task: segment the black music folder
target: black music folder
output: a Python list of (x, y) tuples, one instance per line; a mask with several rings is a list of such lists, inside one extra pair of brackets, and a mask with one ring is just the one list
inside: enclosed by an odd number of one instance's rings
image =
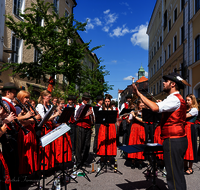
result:
[(93, 112), (94, 110), (95, 119), (97, 117), (98, 113), (100, 107), (98, 106), (93, 106)]
[[(76, 116), (76, 120), (79, 119), (84, 118), (87, 112), (91, 106), (90, 104), (84, 104), (86, 105), (81, 105), (81, 106), (77, 111)], [(79, 113), (80, 110), (81, 113)], [(83, 106), (83, 110), (82, 108)]]
[(75, 109), (74, 107), (65, 107), (57, 122), (58, 123), (67, 123), (69, 120), (72, 114), (74, 113)]
[(144, 109), (143, 107), (142, 111), (142, 115), (143, 121), (149, 122), (153, 122), (158, 123), (161, 121), (162, 113), (154, 112), (150, 109)]
[(96, 124), (105, 124), (116, 123), (116, 120), (118, 111), (116, 110), (102, 110), (98, 111), (98, 112), (96, 120)]
[(123, 108), (123, 109), (120, 113), (120, 115), (122, 115), (126, 113), (129, 113), (135, 109), (129, 109)]

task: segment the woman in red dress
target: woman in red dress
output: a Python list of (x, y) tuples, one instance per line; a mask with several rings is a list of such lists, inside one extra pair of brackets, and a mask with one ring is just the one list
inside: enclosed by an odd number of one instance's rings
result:
[[(102, 156), (101, 161), (102, 163), (104, 160), (104, 156), (107, 155), (108, 157), (108, 164), (110, 164), (110, 160), (111, 156), (116, 156), (117, 152), (116, 137), (116, 130), (115, 125), (114, 123), (110, 123), (108, 126), (101, 124), (99, 130), (98, 136), (97, 151), (97, 155), (98, 155)], [(108, 94), (107, 94), (105, 98), (105, 104), (102, 109), (101, 107), (99, 110), (105, 110), (109, 111), (114, 110), (116, 109), (111, 106), (111, 100), (112, 96)], [(106, 150), (107, 148), (107, 152)]]
[[(18, 137), (18, 145), (19, 165), (19, 174), (22, 175), (26, 175), (31, 174), (36, 171), (38, 170), (37, 161), (37, 145), (35, 129), (35, 122), (33, 118), (29, 118), (35, 114), (30, 111), (27, 112), (22, 106), (26, 107), (27, 103), (28, 100), (29, 102), (30, 93), (23, 90), (22, 90), (17, 94), (17, 98), (22, 104), (21, 106), (17, 100), (16, 103), (16, 107), (15, 105), (17, 116), (18, 114), (18, 119), (22, 124), (29, 132), (26, 136), (22, 130), (22, 129), (19, 130)], [(34, 117), (37, 119), (40, 119), (40, 115), (38, 115)]]
[[(128, 122), (132, 122), (130, 121), (133, 120), (132, 123), (130, 135), (129, 140), (129, 144), (127, 145), (131, 145), (144, 144), (145, 142), (145, 134), (144, 123), (142, 119), (142, 113), (141, 109), (145, 107), (144, 103), (140, 100), (137, 101), (137, 106), (136, 110), (138, 110), (137, 114), (134, 114), (136, 113), (132, 111), (129, 117)], [(136, 153), (129, 153), (127, 157), (132, 159), (132, 161), (131, 168), (134, 169), (135, 167), (135, 161), (136, 159), (140, 160), (139, 163), (138, 169), (142, 169), (142, 160), (144, 160), (143, 152), (138, 152)]]
[[(72, 148), (71, 139), (68, 131), (67, 133), (66, 133), (55, 140), (55, 147), (56, 145), (55, 154), (55, 163), (62, 163), (63, 161), (63, 153), (64, 155), (64, 162), (68, 162), (72, 160)], [(63, 98), (59, 98), (57, 101), (57, 109), (61, 114), (64, 107), (65, 103), (65, 102)], [(58, 126), (62, 123), (57, 123), (58, 119), (59, 119), (60, 115), (54, 119), (54, 123)], [(63, 138), (64, 140), (64, 154), (63, 151)]]
[[(45, 160), (44, 160), (46, 165), (45, 168), (45, 170), (47, 170), (54, 167), (55, 159), (55, 145), (54, 141), (52, 142), (46, 146), (45, 147), (45, 153), (43, 152), (41, 147), (39, 148), (38, 159), (38, 165), (40, 165), (41, 161), (43, 164), (43, 154), (45, 154)], [(50, 92), (46, 90), (45, 90), (40, 93), (40, 96), (38, 100), (38, 104), (36, 108), (36, 109), (41, 116), (42, 120), (43, 119), (48, 110), (52, 108), (53, 105), (50, 104), (51, 96)], [(56, 111), (49, 119), (46, 124), (49, 128), (48, 130), (45, 126), (43, 126), (43, 130), (41, 132), (41, 137), (45, 135), (54, 129), (53, 122), (54, 118), (58, 116), (61, 113), (58, 111)], [(43, 166), (41, 166), (41, 170), (43, 170)]]
[(186, 106), (187, 104), (186, 120), (185, 131), (187, 135), (188, 143), (188, 147), (186, 151), (185, 158), (184, 156), (185, 161), (184, 164), (185, 170), (185, 174), (189, 175), (193, 173), (192, 164), (193, 166), (194, 157), (194, 153), (198, 153), (196, 152), (198, 151), (193, 149), (193, 145), (192, 132), (191, 127), (193, 127), (192, 125), (194, 124), (197, 118), (198, 114), (198, 105), (196, 99), (196, 97), (192, 94), (190, 94), (186, 96)]

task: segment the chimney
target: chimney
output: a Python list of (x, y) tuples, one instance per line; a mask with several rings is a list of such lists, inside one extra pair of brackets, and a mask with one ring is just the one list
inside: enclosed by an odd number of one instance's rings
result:
[(134, 76), (132, 79), (132, 85), (134, 82)]

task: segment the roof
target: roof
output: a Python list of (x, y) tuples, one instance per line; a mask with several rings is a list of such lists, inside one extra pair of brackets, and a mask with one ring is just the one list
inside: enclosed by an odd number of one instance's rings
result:
[(122, 93), (124, 91), (122, 90), (118, 90), (118, 93)]
[(139, 83), (144, 82), (149, 80), (144, 76), (143, 76), (138, 80), (135, 82)]
[(141, 66), (139, 70), (140, 71), (145, 71), (143, 67)]

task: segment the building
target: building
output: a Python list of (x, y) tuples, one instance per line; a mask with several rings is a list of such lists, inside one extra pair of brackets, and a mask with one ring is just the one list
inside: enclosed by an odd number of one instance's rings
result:
[(198, 98), (200, 95), (200, 76), (198, 76), (198, 69), (200, 72), (199, 58), (200, 60), (199, 40), (200, 28), (198, 23), (200, 14), (199, 11), (200, 6), (198, 0), (157, 0), (148, 26), (147, 33), (149, 36), (148, 68), (149, 74), (149, 92), (153, 94), (156, 99), (164, 99), (166, 96), (166, 94), (162, 92), (163, 84), (162, 76), (168, 74), (172, 72), (177, 72), (193, 86), (187, 87), (180, 93), (185, 97), (188, 93), (194, 93)]
[[(15, 21), (21, 21), (24, 19), (19, 16), (19, 11), (23, 12), (26, 8), (31, 7), (31, 3), (37, 0), (20, 0), (12, 1), (2, 0), (0, 3), (0, 66), (7, 62), (16, 62), (20, 63), (25, 62), (29, 63), (35, 61), (33, 60), (37, 59), (38, 52), (32, 48), (29, 50), (26, 49), (23, 39), (17, 39), (14, 34), (10, 29), (6, 27), (5, 23), (5, 19), (4, 15), (11, 14), (9, 15), (13, 16)], [(0, 78), (3, 82), (0, 85), (2, 85), (7, 82), (14, 82), (18, 87), (22, 87), (27, 90), (29, 86), (33, 86), (33, 90), (37, 95), (42, 89), (46, 89), (48, 85), (48, 82), (44, 83), (42, 80), (40, 84), (36, 84), (36, 81), (31, 81), (26, 78), (22, 79), (17, 75), (11, 76), (12, 70), (10, 69), (6, 71), (1, 73), (0, 74)], [(76, 0), (44, 0), (47, 2), (53, 3), (56, 10), (60, 17), (64, 15), (67, 16), (73, 13), (73, 9), (77, 6)], [(94, 62), (99, 63), (96, 54), (91, 53), (87, 53), (86, 57), (80, 62), (88, 66), (92, 69), (94, 68)], [(68, 81), (64, 78), (61, 74), (54, 77), (60, 83)], [(79, 43), (84, 43), (80, 36), (77, 34), (79, 38)], [(8, 53), (8, 50), (12, 50), (16, 51), (16, 53)], [(40, 24), (42, 26), (44, 22), (41, 20)], [(86, 51), (90, 52), (86, 48), (85, 52)]]

